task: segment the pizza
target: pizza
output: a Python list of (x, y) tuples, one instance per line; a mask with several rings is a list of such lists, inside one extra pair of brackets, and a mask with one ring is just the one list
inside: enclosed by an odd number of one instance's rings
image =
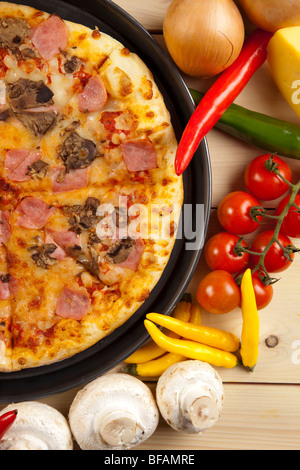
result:
[(0, 2), (0, 372), (10, 372), (51, 364), (68, 358), (90, 347), (113, 332), (131, 317), (147, 299), (161, 277), (170, 257), (176, 239), (183, 200), (183, 182), (174, 172), (174, 160), (177, 144), (168, 109), (151, 73), (143, 61), (119, 42), (96, 28), (92, 29), (25, 5)]

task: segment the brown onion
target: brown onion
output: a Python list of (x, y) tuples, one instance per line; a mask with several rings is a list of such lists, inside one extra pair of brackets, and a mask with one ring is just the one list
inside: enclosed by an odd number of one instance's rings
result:
[(166, 12), (163, 28), (164, 39), (169, 53), (180, 70), (190, 76), (205, 78), (211, 77), (220, 73), (230, 66), (237, 58), (243, 46), (245, 35), (245, 30), (242, 17), (238, 8), (232, 0), (173, 0)]
[(248, 18), (257, 26), (271, 32), (275, 32), (279, 29), (287, 27), (300, 26), (300, 4), (299, 0), (239, 0), (240, 3)]

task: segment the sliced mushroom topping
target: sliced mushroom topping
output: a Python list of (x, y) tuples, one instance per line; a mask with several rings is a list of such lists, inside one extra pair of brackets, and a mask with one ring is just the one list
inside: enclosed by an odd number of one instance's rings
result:
[(91, 232), (89, 235), (88, 240), (88, 244), (92, 246), (93, 245), (95, 245), (101, 243), (101, 242), (96, 233), (92, 231)]
[(73, 55), (69, 60), (68, 58), (64, 64), (64, 68), (66, 73), (70, 73), (71, 74), (75, 72), (75, 71), (79, 69), (81, 62), (79, 58)]
[[(71, 206), (67, 206), (67, 205), (62, 207), (62, 211), (65, 216), (68, 216), (76, 214), (81, 211), (83, 206), (79, 204)], [(69, 219), (69, 223), (71, 223), (70, 221)]]
[(67, 253), (72, 257), (80, 264), (89, 272), (93, 275), (99, 277), (100, 271), (98, 260), (98, 254), (95, 248), (91, 246), (87, 246), (87, 250), (84, 250), (80, 247), (76, 245), (76, 246), (66, 248)]
[(111, 261), (116, 264), (119, 264), (127, 260), (128, 257), (135, 244), (135, 240), (133, 239), (128, 238), (126, 239), (119, 240), (111, 246), (109, 250), (107, 255), (109, 259), (109, 261)]
[(88, 167), (92, 163), (96, 157), (96, 147), (95, 143), (90, 140), (80, 137), (76, 132), (72, 132), (64, 141), (60, 155), (65, 165), (67, 172), (68, 172), (72, 169), (79, 169)]
[(61, 136), (65, 136), (65, 135), (74, 131), (80, 126), (80, 121), (78, 120), (74, 120), (71, 124), (64, 128), (60, 133)]
[(98, 206), (99, 206), (100, 202), (97, 198), (92, 197), (88, 197), (90, 198), (87, 198), (86, 202), (80, 215), (80, 223), (82, 227), (86, 229), (90, 228), (97, 222), (98, 218), (96, 214)]
[(36, 81), (21, 78), (15, 82), (7, 84), (7, 92), (10, 103), (14, 111), (26, 110), (39, 107), (40, 106), (45, 106), (53, 104), (53, 92), (46, 86), (42, 80)]
[(32, 256), (31, 256), (36, 265), (44, 269), (48, 269), (49, 266), (55, 265), (58, 261), (57, 259), (53, 258), (50, 256), (57, 248), (56, 244), (52, 243), (48, 243), (50, 244), (45, 244), (42, 246), (38, 246), (38, 245), (28, 248), (30, 249), (28, 250), (33, 252)]
[(14, 114), (12, 110), (11, 109), (7, 109), (3, 111), (0, 114), (0, 121), (6, 121)]
[(99, 199), (92, 197), (88, 197), (84, 205), (83, 206), (79, 205), (71, 206), (64, 206), (62, 210), (64, 215), (71, 215), (69, 222), (72, 228), (72, 230), (79, 234), (84, 230), (90, 229), (99, 219), (97, 215), (97, 209), (100, 203)]
[(11, 275), (7, 273), (8, 274), (1, 274), (0, 277), (0, 281), (3, 283), (8, 283), (10, 279)]
[(55, 111), (50, 110), (50, 111), (33, 112), (27, 111), (22, 112), (15, 114), (18, 119), (37, 136), (43, 135), (56, 123), (57, 119), (57, 115)]
[(30, 58), (35, 58), (36, 56), (36, 54), (34, 50), (29, 47), (26, 48), (19, 52), (21, 52), (21, 57), (26, 59), (27, 58), (32, 59)]
[(22, 19), (18, 18), (7, 17), (0, 19), (0, 47), (7, 47), (13, 49), (17, 47), (21, 44), (24, 39), (30, 35), (30, 28), (26, 21)]
[(37, 136), (43, 135), (57, 122), (57, 111), (50, 107), (53, 103), (53, 92), (46, 86), (42, 80), (36, 81), (21, 78), (15, 82), (7, 84), (7, 93), (11, 108), (4, 111), (0, 114), (0, 120), (5, 121), (10, 117), (14, 116), (18, 119)]
[(49, 166), (50, 165), (40, 159), (35, 162), (32, 165), (28, 166), (28, 170), (27, 175), (28, 175), (33, 178), (42, 178), (46, 176)]

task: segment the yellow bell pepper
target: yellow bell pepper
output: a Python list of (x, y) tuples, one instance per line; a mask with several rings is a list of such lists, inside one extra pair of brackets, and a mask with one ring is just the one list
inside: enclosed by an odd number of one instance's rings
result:
[(233, 368), (237, 366), (239, 362), (237, 357), (232, 353), (199, 343), (194, 341), (188, 340), (170, 338), (162, 332), (149, 320), (145, 320), (144, 323), (149, 334), (155, 343), (160, 347), (171, 353), (175, 353), (187, 358), (199, 360), (218, 367)]
[(176, 333), (186, 339), (193, 340), (203, 344), (227, 351), (232, 352), (236, 352), (240, 346), (240, 339), (231, 333), (207, 326), (195, 325), (189, 322), (185, 322), (174, 318), (156, 313), (148, 313), (146, 318)]
[(243, 365), (251, 371), (253, 371), (257, 363), (259, 352), (259, 335), (260, 323), (255, 294), (252, 279), (251, 270), (247, 269), (244, 274), (241, 283), (242, 311), (243, 321), (241, 339), (241, 344), (240, 353)]

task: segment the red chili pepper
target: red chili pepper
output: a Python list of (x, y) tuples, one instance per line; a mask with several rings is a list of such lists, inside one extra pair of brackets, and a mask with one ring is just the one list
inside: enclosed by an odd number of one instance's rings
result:
[(3, 414), (3, 415), (0, 416), (0, 440), (2, 439), (6, 432), (7, 432), (14, 422), (17, 416), (18, 411), (17, 410), (13, 410)]
[(255, 72), (265, 61), (267, 57), (267, 47), (273, 34), (257, 28), (247, 39), (239, 56), (233, 64), (221, 74), (205, 95), (191, 117), (184, 131), (178, 147), (175, 159), (175, 170), (177, 175), (181, 175), (185, 170), (189, 164), (201, 141), (214, 126), (232, 103), (241, 92)]

